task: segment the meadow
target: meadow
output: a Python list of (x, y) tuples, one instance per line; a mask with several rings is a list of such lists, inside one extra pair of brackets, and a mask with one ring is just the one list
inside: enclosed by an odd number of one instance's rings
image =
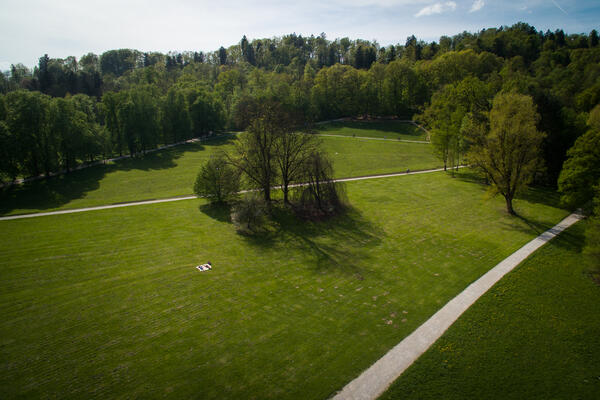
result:
[[(188, 144), (148, 154), (144, 157), (120, 160), (106, 165), (95, 166), (45, 180), (36, 181), (12, 187), (0, 192), (0, 215), (20, 214), (61, 209), (69, 209), (133, 201), (191, 195), (194, 181), (202, 163), (218, 152), (231, 150), (234, 138), (228, 137), (200, 143)], [(334, 163), (335, 174), (337, 178), (374, 174), (433, 168), (440, 166), (440, 162), (434, 157), (429, 144), (392, 142), (331, 137), (320, 137), (323, 147), (330, 155)]]
[(345, 136), (368, 137), (420, 141), (427, 141), (427, 132), (411, 123), (396, 121), (337, 121), (317, 126), (317, 132), (321, 134), (341, 135)]
[[(505, 257), (568, 214), (557, 206), (556, 194), (533, 189), (514, 203), (520, 218), (507, 216), (502, 198), (488, 198), (485, 186), (467, 170), (454, 177), (443, 172), (347, 183), (347, 193), (352, 208), (348, 213), (323, 222), (304, 223), (280, 208), (276, 208), (272, 230), (254, 238), (238, 235), (229, 221), (229, 210), (207, 205), (203, 199), (12, 221), (0, 221), (0, 278), (4, 286), (0, 296), (0, 385), (2, 398), (28, 397), (95, 398), (120, 397), (321, 399), (330, 397), (433, 314), (437, 309)], [(213, 271), (200, 273), (193, 266), (211, 260)]]
[(569, 399), (574, 398), (589, 399), (600, 398), (600, 316), (597, 311), (600, 300), (600, 287), (590, 278), (590, 262), (582, 254), (586, 221), (577, 224), (543, 247), (489, 291), (475, 304), (422, 356), (400, 377), (380, 399), (455, 399), (474, 398), (497, 399)]

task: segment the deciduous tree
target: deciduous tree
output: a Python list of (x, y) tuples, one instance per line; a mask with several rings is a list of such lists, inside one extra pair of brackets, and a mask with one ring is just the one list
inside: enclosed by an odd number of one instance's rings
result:
[(229, 164), (223, 155), (209, 159), (201, 168), (197, 176), (194, 187), (194, 193), (202, 197), (206, 197), (210, 202), (219, 203), (230, 201), (236, 197), (240, 187), (240, 177), (239, 173), (234, 167)]
[(512, 203), (515, 195), (529, 183), (540, 166), (540, 146), (545, 135), (537, 130), (536, 126), (539, 118), (536, 108), (531, 97), (513, 93), (501, 93), (494, 98), (493, 105), (490, 115), (490, 130), (475, 138), (469, 153), (469, 161), (484, 171), (489, 179), (493, 189), (504, 196), (508, 213), (515, 214)]

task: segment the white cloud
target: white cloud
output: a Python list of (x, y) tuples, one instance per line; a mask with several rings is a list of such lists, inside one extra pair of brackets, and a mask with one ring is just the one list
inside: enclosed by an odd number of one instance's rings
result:
[(484, 0), (475, 0), (475, 1), (472, 5), (469, 11), (470, 13), (478, 11), (482, 8), (483, 8), (485, 4)]
[(420, 10), (415, 16), (416, 17), (427, 16), (435, 14), (440, 14), (444, 12), (451, 11), (455, 11), (457, 4), (453, 1), (449, 1), (444, 3), (439, 2), (425, 7)]

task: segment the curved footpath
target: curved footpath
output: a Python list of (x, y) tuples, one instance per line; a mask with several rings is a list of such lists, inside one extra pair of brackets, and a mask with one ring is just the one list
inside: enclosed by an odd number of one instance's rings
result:
[[(178, 201), (196, 199), (198, 196), (184, 196), (182, 197), (177, 197), (153, 200), (149, 200), (130, 202), (100, 206), (96, 206), (76, 209), (61, 210), (48, 212), (15, 215), (0, 217), (0, 221), (39, 217), (55, 215), (76, 213), (108, 209), (144, 205)], [(442, 168), (434, 169), (409, 172), (396, 173), (373, 175), (358, 177), (336, 179), (335, 182), (345, 182), (363, 180), (383, 178), (427, 173), (443, 171), (443, 167)], [(290, 187), (300, 186), (303, 184), (290, 185)], [(247, 190), (239, 192), (241, 193), (245, 193), (249, 191)], [(462, 169), (464, 166), (460, 166)]]
[(443, 334), (460, 316), (464, 312), (503, 277), (539, 248), (566, 229), (584, 217), (577, 212), (570, 215), (555, 226), (528, 243), (494, 267), (450, 301), (419, 327), (354, 380), (348, 384), (332, 398), (336, 400), (359, 400), (376, 399), (385, 392), (387, 388)]

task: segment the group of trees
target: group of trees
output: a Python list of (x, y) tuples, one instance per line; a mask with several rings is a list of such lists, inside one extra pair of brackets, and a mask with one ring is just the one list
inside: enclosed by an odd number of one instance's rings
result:
[[(277, 186), (281, 187), (284, 205), (291, 206), (301, 215), (307, 217), (322, 217), (336, 213), (343, 208), (344, 203), (340, 185), (333, 182), (333, 169), (327, 156), (320, 148), (320, 144), (316, 136), (303, 130), (303, 121), (300, 115), (295, 114), (277, 102), (266, 99), (254, 105), (247, 130), (239, 136), (234, 148), (231, 152), (222, 154), (206, 162), (201, 168), (194, 187), (195, 193), (217, 203), (229, 202), (237, 200), (241, 179), (247, 187), (254, 188), (254, 193), (235, 205), (233, 221), (245, 221), (247, 230), (251, 230), (251, 223), (262, 210), (268, 210), (272, 200), (272, 189)], [(258, 192), (262, 198), (259, 202), (254, 194)]]
[(590, 112), (587, 122), (588, 129), (586, 133), (577, 139), (574, 145), (568, 152), (568, 157), (561, 172), (558, 183), (563, 202), (570, 207), (583, 206), (591, 215), (586, 232), (586, 244), (585, 251), (595, 263), (596, 273), (600, 275), (600, 103)]
[(52, 98), (38, 92), (17, 91), (0, 98), (0, 178), (13, 180), (18, 176), (36, 176), (42, 174), (48, 174), (62, 168), (68, 170), (73, 168), (79, 160), (93, 161), (96, 157), (106, 154), (108, 147), (106, 132), (97, 122), (97, 105), (94, 99), (84, 95), (78, 95), (67, 98)]
[(81, 163), (104, 159), (111, 155), (122, 155), (126, 152), (133, 156), (162, 144), (174, 143), (222, 129), (225, 123), (222, 104), (218, 98), (201, 88), (180, 86), (172, 87), (164, 96), (152, 85), (141, 85), (117, 92), (107, 92), (100, 101), (84, 94), (62, 97), (51, 97), (36, 91), (14, 91), (0, 97), (0, 182), (12, 181), (20, 176), (37, 176), (63, 170), (69, 171)]

